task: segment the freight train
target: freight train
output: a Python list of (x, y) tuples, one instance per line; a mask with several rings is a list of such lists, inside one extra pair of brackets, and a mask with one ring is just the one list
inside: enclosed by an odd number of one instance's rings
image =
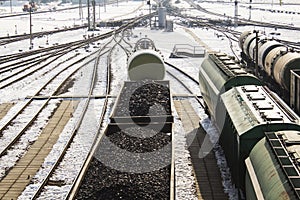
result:
[[(300, 182), (299, 157), (295, 146), (300, 147), (296, 142), (300, 142), (300, 132), (299, 117), (278, 96), (267, 87), (262, 84), (255, 76), (246, 72), (237, 61), (224, 54), (216, 53), (209, 53), (201, 65), (199, 72), (199, 78), (200, 88), (207, 110), (212, 118), (216, 121), (216, 124), (221, 133), (219, 141), (225, 153), (226, 159), (231, 171), (233, 181), (240, 190), (240, 198), (243, 198), (244, 194), (246, 199), (298, 199), (300, 194), (298, 188)], [(282, 144), (280, 150), (278, 147), (279, 143)], [(294, 146), (290, 148), (290, 143)], [(284, 133), (288, 133), (287, 137)]]
[(90, 171), (101, 171), (101, 174), (93, 172), (91, 176), (86, 178), (90, 182), (81, 186), (82, 190), (89, 191), (76, 198), (81, 199), (91, 198), (96, 199), (174, 199), (174, 169), (173, 136), (172, 132), (173, 122), (173, 118), (171, 108), (171, 96), (169, 88), (169, 81), (164, 81), (165, 68), (162, 56), (156, 48), (152, 40), (146, 38), (142, 38), (136, 42), (133, 52), (128, 58), (127, 69), (129, 81), (125, 81), (116, 100), (110, 117), (110, 121), (101, 139), (99, 146), (99, 155), (92, 166)]
[[(240, 35), (239, 41), (239, 45), (242, 50), (242, 58), (246, 61), (255, 62), (256, 58), (258, 61), (258, 66), (260, 70), (264, 71), (267, 76), (271, 77), (282, 87), (287, 90), (290, 90), (290, 70), (300, 70), (300, 53), (295, 51), (287, 46), (272, 39), (268, 39), (265, 35), (260, 34), (255, 31), (246, 31)], [(256, 35), (257, 37), (258, 41), (256, 41)], [(258, 52), (255, 50), (258, 49)]]

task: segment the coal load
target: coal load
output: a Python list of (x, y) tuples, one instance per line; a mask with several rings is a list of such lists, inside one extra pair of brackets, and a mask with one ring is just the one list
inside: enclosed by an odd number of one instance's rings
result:
[(172, 158), (172, 126), (173, 118), (171, 110), (169, 83), (168, 81), (140, 81), (136, 82), (130, 81), (125, 83), (113, 110), (113, 113), (110, 118), (110, 123), (107, 127), (98, 144), (97, 149), (94, 153), (92, 161), (79, 189), (76, 199), (86, 199), (111, 200), (118, 199), (129, 200), (154, 199), (158, 200), (163, 199), (169, 199), (173, 193), (173, 187), (171, 175), (173, 165)]
[(109, 125), (104, 137), (101, 141), (92, 162), (80, 188), (77, 199), (123, 199), (127, 200), (138, 199), (170, 199), (171, 148), (171, 126), (167, 125), (160, 127), (159, 125), (154, 129), (132, 125), (125, 129), (117, 128), (117, 125)]
[(159, 132), (149, 129), (137, 126), (135, 127), (134, 125), (134, 127), (114, 132), (107, 135), (110, 141), (119, 147), (128, 151), (136, 153), (142, 153), (155, 151), (163, 147), (171, 142), (171, 133)]
[(92, 161), (90, 168), (85, 177), (82, 184), (79, 192), (76, 199), (81, 200), (118, 200), (116, 199), (131, 200), (153, 199), (157, 200), (170, 199), (169, 193), (170, 191), (170, 186), (169, 182), (170, 174), (170, 165), (156, 171), (145, 173), (138, 174), (134, 173), (121, 172), (117, 170), (108, 167), (95, 158)]
[(128, 82), (124, 86), (123, 90), (120, 95), (120, 98), (115, 111), (115, 116), (152, 116), (169, 115), (171, 114), (170, 93), (169, 89), (165, 83), (153, 82), (139, 81), (141, 82)]

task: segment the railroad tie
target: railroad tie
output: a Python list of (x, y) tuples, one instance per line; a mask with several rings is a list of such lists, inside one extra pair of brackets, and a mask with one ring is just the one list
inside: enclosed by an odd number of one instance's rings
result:
[(30, 147), (28, 151), (24, 155), (0, 182), (0, 199), (17, 199), (18, 197), (23, 191), (30, 182), (42, 165), (45, 159), (52, 149), (64, 127), (70, 119), (70, 113), (74, 113), (74, 106), (78, 106), (78, 102), (70, 101), (63, 101), (59, 106), (38, 138)]
[(14, 103), (3, 103), (1, 104), (0, 105), (0, 120), (7, 114), (9, 110), (13, 107)]

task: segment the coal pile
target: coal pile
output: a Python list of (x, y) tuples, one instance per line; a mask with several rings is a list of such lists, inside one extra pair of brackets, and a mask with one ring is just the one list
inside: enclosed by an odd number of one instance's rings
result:
[(107, 134), (108, 137), (110, 141), (119, 147), (128, 151), (136, 153), (142, 153), (155, 151), (161, 148), (162, 148), (171, 142), (171, 133), (159, 132), (149, 129), (137, 126), (133, 126), (135, 127), (124, 129), (126, 130), (122, 130)]
[(168, 86), (168, 82), (161, 81), (160, 83), (154, 82), (140, 81), (142, 82), (125, 82), (124, 86), (115, 107), (111, 121), (101, 139), (88, 170), (80, 186), (76, 199), (82, 200), (86, 199), (109, 200), (121, 199), (126, 200), (132, 200), (153, 199), (157, 200), (170, 199), (170, 195), (172, 152), (172, 126), (173, 118), (171, 114), (170, 93)]
[(124, 86), (122, 93), (120, 95), (121, 98), (119, 100), (117, 108), (116, 106), (115, 116), (152, 116), (157, 115), (155, 116), (166, 115), (171, 115), (170, 92), (168, 87), (166, 83), (150, 82), (141, 81), (139, 82), (128, 82)]
[(154, 200), (170, 199), (170, 186), (169, 182), (170, 174), (170, 166), (152, 172), (139, 174), (122, 172), (110, 168), (104, 165), (98, 160), (95, 157), (92, 161), (90, 168), (85, 177), (82, 184), (79, 192), (76, 199), (81, 200), (121, 200), (119, 199), (129, 200), (156, 199)]
[[(76, 199), (89, 199), (110, 200), (119, 199), (130, 200), (153, 199), (157, 200), (164, 199), (170, 199), (170, 189), (171, 157), (172, 146), (171, 143), (171, 134), (172, 126), (169, 124), (163, 126), (157, 125), (152, 125), (153, 129), (146, 127), (140, 127), (133, 124), (123, 129), (114, 124), (108, 126), (104, 136), (99, 145), (92, 162), (82, 183)], [(143, 168), (138, 168), (140, 164)]]

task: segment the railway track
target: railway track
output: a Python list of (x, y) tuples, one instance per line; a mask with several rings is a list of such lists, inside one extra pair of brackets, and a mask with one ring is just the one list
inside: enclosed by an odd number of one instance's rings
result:
[[(0, 67), (1, 72), (5, 73), (0, 80), (0, 84), (1, 89), (2, 89), (16, 82), (28, 77), (34, 73), (44, 68), (50, 64), (66, 54), (71, 51), (73, 51), (90, 44), (109, 37), (113, 34), (121, 32), (125, 28), (132, 26), (142, 20), (148, 16), (144, 16), (138, 18), (131, 21), (127, 24), (114, 31), (110, 31), (104, 34), (86, 39), (73, 42), (56, 46), (38, 50), (23, 53), (19, 54), (15, 54), (8, 56), (4, 56), (0, 59), (0, 63), (10, 63)], [(18, 74), (18, 78), (14, 81), (13, 78)], [(24, 61), (23, 58), (28, 56), (30, 57)], [(39, 67), (35, 65), (40, 64)], [(36, 56), (30, 56), (31, 54)], [(16, 62), (15, 60), (20, 60)], [(12, 79), (10, 82), (9, 79)], [(26, 65), (31, 64), (28, 66)]]
[[(122, 45), (121, 44), (122, 40), (124, 42), (131, 47), (131, 44), (124, 40), (125, 34), (124, 36), (124, 32), (122, 32), (120, 37), (118, 41), (116, 37), (113, 37), (111, 41), (110, 42), (114, 41), (115, 43), (109, 52), (109, 54), (107, 57), (106, 62), (105, 62), (107, 66), (106, 81), (108, 83), (105, 88), (105, 97), (103, 107), (104, 107), (101, 112), (101, 114), (99, 118), (99, 124), (95, 138), (90, 150), (85, 159), (84, 163), (81, 167), (80, 171), (74, 180), (74, 181), (71, 186), (71, 188), (65, 197), (65, 199), (75, 199), (75, 198), (78, 193), (81, 184), (90, 167), (91, 164), (94, 157), (94, 153), (96, 152), (98, 144), (103, 136), (101, 132), (105, 123), (105, 119), (107, 119), (110, 113), (107, 109), (112, 103), (110, 100), (110, 94), (112, 91), (112, 87), (117, 87), (116, 85), (112, 86), (111, 81), (112, 74), (111, 65), (111, 58), (113, 50), (114, 49), (118, 46), (122, 46), (121, 47), (126, 53), (128, 52), (127, 48)], [(103, 77), (103, 72), (102, 75)]]
[[(53, 121), (49, 122), (45, 129), (39, 123), (39, 128), (44, 130), (40, 134), (40, 136), (34, 136), (44, 138), (41, 140), (36, 139), (31, 140), (27, 147), (23, 150), (29, 149), (28, 153), (24, 152), (21, 154), (26, 153), (25, 156), (18, 160), (15, 167), (8, 171), (8, 175), (4, 177), (0, 183), (1, 185), (1, 195), (6, 196), (17, 195), (20, 193), (16, 192), (15, 193), (7, 188), (15, 188), (17, 184), (17, 189), (22, 191), (21, 183), (20, 185), (19, 182), (25, 183), (29, 183), (31, 178), (27, 178), (28, 182), (24, 182), (22, 174), (31, 172), (27, 175), (30, 177), (35, 174), (42, 162), (45, 156), (47, 151), (49, 152), (57, 139), (57, 138), (73, 112), (72, 110), (76, 106), (77, 102), (73, 104), (67, 101), (67, 103), (61, 103), (61, 105), (52, 117)], [(9, 140), (7, 136), (2, 143), (2, 145), (4, 141), (8, 141), (4, 147), (1, 151), (1, 160), (7, 154), (9, 150), (14, 149), (18, 149), (18, 145), (22, 145), (23, 143), (20, 139), (26, 135), (29, 129), (37, 120), (39, 116), (50, 103), (51, 97), (47, 98), (47, 99), (37, 103), (32, 98), (3, 126), (1, 130), (7, 129), (1, 133), (4, 135), (1, 139), (9, 133), (4, 132), (7, 130), (9, 131), (9, 126), (14, 127), (14, 121), (18, 121), (23, 112), (26, 116), (26, 112), (32, 112), (32, 104), (37, 104), (37, 111), (33, 113), (34, 115), (29, 121), (25, 123), (23, 128), (22, 128), (13, 136)], [(68, 78), (70, 77), (82, 67), (84, 66), (83, 64), (80, 68), (75, 69), (66, 77), (60, 83), (52, 93), (53, 95), (56, 94), (65, 83)], [(17, 167), (21, 166), (25, 169), (30, 169), (32, 170), (26, 171), (26, 170), (15, 172)], [(33, 162), (32, 165), (36, 164), (36, 168), (32, 169), (30, 163), (30, 159), (38, 161), (37, 163)], [(53, 78), (46, 83), (46, 85), (36, 94), (38, 94), (55, 78)], [(10, 185), (11, 183), (6, 181), (12, 179), (14, 176), (14, 185)], [(33, 156), (31, 151), (35, 152)], [(47, 144), (47, 140), (52, 142), (48, 143)], [(21, 173), (20, 177), (17, 173)], [(27, 185), (23, 185), (23, 189)], [(25, 162), (28, 164), (24, 166)], [(8, 169), (10, 168), (8, 165)], [(17, 177), (21, 179), (15, 178)]]
[[(174, 65), (168, 62), (165, 62), (165, 64), (169, 67), (173, 69), (174, 70), (167, 70), (167, 73), (174, 79), (186, 90), (189, 95), (191, 95), (191, 98), (194, 98), (203, 109), (204, 107), (202, 97), (202, 96), (196, 94), (199, 92), (198, 86), (199, 88), (199, 82), (196, 80), (191, 76), (190, 75)], [(189, 88), (196, 88), (196, 90), (193, 90)], [(192, 82), (193, 84), (190, 83)], [(187, 84), (188, 83), (190, 84)]]
[[(39, 91), (32, 95), (32, 99), (31, 97), (24, 106), (20, 108), (18, 112), (12, 117), (7, 122), (2, 128), (2, 130), (6, 129), (13, 121), (18, 116), (27, 108), (29, 104), (31, 104), (34, 98), (40, 95), (44, 95), (48, 93), (49, 97), (47, 100), (43, 101), (44, 102), (43, 106), (41, 106), (39, 110), (22, 131), (13, 139), (13, 141), (4, 148), (1, 154), (1, 155), (5, 155), (8, 150), (18, 141), (21, 136), (22, 138), (22, 132), (25, 132), (26, 128), (27, 130), (35, 120), (40, 112), (42, 111), (44, 106), (46, 106), (49, 102), (52, 96), (59, 94), (59, 91), (71, 76), (76, 72), (83, 67), (78, 67), (77, 69), (61, 82), (61, 84), (56, 87), (57, 89), (53, 92), (47, 93), (48, 88), (47, 90), (46, 86), (55, 81), (53, 81), (55, 76), (44, 85)], [(5, 190), (4, 184), (5, 186), (5, 180), (3, 179), (4, 182), (2, 186), (3, 186), (1, 190), (1, 195), (7, 194), (8, 195), (12, 195), (12, 194), (6, 191), (7, 192), (3, 191)], [(85, 57), (80, 59), (80, 61), (76, 61), (70, 65), (68, 67), (81, 62), (85, 59), (87, 59), (88, 56)], [(93, 83), (95, 82), (95, 78), (97, 73), (97, 70), (94, 66), (93, 75)], [(96, 62), (95, 66), (97, 66), (99, 62), (99, 58), (97, 59), (94, 58), (88, 62), (87, 62), (83, 65), (86, 65), (93, 60), (97, 60), (94, 62)], [(64, 110), (66, 111), (61, 111), (66, 114), (65, 115), (65, 116), (72, 115), (73, 111), (68, 111)], [(106, 93), (106, 99), (104, 107), (106, 107), (107, 103), (109, 88)], [(71, 109), (69, 105), (69, 104), (61, 106), (64, 107), (61, 109)], [(110, 70), (106, 70), (108, 71), (107, 80), (107, 82), (111, 82), (109, 80), (110, 74)], [(50, 133), (48, 135), (48, 140), (50, 140), (53, 134), (52, 134), (50, 129)], [(89, 100), (85, 103), (85, 111), (87, 108), (88, 103), (89, 105)], [(90, 99), (92, 93), (91, 89), (87, 99)], [(57, 126), (64, 127), (64, 125), (59, 124), (53, 125), (52, 123), (52, 126)], [(35, 149), (42, 149), (45, 147), (43, 146), (39, 146)], [(61, 70), (58, 74), (61, 73), (66, 70), (66, 68)], [(58, 133), (60, 130), (57, 132), (53, 135), (58, 135)], [(49, 182), (48, 178), (44, 180), (48, 180), (45, 182)], [(19, 181), (16, 179), (15, 184)], [(26, 168), (30, 168), (29, 165), (28, 167), (24, 167)], [(74, 106), (70, 106), (74, 109)], [(47, 141), (47, 138), (43, 140)], [(32, 145), (34, 149), (36, 147)], [(60, 107), (57, 109), (61, 110)], [(77, 130), (73, 133), (75, 134)], [(64, 118), (64, 122), (66, 121)], [(14, 170), (13, 168), (11, 171)], [(129, 25), (131, 24), (130, 22)], [(122, 30), (121, 28), (120, 31)], [(107, 37), (109, 36), (104, 36)], [(105, 53), (107, 52), (106, 50)], [(62, 117), (65, 118), (67, 117)]]
[[(0, 58), (0, 64), (5, 63), (12, 61), (18, 60), (24, 58), (34, 55), (38, 55), (38, 53), (45, 53), (55, 51), (64, 50), (64, 49), (76, 46), (82, 46), (93, 43), (97, 41), (102, 40), (109, 37), (115, 33), (120, 33), (123, 29), (128, 27), (133, 26), (143, 20), (148, 18), (148, 17), (153, 15), (154, 13), (150, 14), (149, 16), (149, 14), (133, 18), (123, 19), (128, 22), (124, 24), (120, 27), (114, 30), (112, 30), (100, 35), (94, 35), (84, 39), (67, 43), (39, 49), (30, 51), (12, 54), (6, 55), (1, 55)], [(43, 34), (48, 34), (53, 32), (43, 32)], [(73, 28), (69, 29), (73, 31)], [(42, 33), (38, 33), (36, 34), (40, 34)], [(85, 27), (80, 27), (83, 28)], [(67, 30), (62, 30), (65, 31)], [(1, 69), (3, 68), (2, 66)]]
[[(62, 66), (53, 71), (51, 75), (47, 74), (51, 78), (47, 81), (44, 83), (42, 85), (39, 89), (37, 89), (35, 93), (31, 94), (27, 94), (30, 96), (38, 96), (43, 94), (43, 92), (47, 91), (48, 95), (52, 96), (58, 94), (65, 83), (67, 82), (68, 78), (81, 68), (83, 67), (90, 62), (92, 61), (90, 60), (89, 60), (80, 66), (76, 66), (76, 64), (78, 64), (88, 58), (88, 56), (84, 57), (70, 63), (66, 66)], [(0, 132), (3, 134), (2, 132), (14, 121), (19, 114), (23, 112), (28, 105), (33, 102), (33, 98), (30, 98), (24, 106), (17, 112), (1, 127)], [(54, 85), (53, 86), (54, 80), (54, 79), (59, 77), (60, 75), (64, 76), (66, 75), (62, 73), (66, 73), (66, 72), (70, 74), (65, 78), (63, 78), (61, 82)], [(18, 79), (13, 81), (14, 82), (18, 82), (19, 80)], [(30, 127), (30, 124), (26, 125)], [(38, 113), (42, 110), (40, 109)], [(70, 70), (72, 71), (67, 71)]]
[[(204, 105), (202, 97), (195, 94), (195, 91), (189, 88), (198, 88), (199, 82), (176, 66), (169, 63), (165, 62), (166, 65), (174, 70), (167, 69), (167, 73), (174, 79), (184, 88), (188, 95), (178, 95), (180, 96), (173, 95), (173, 101), (180, 120), (175, 119), (175, 124), (182, 124), (183, 127), (177, 127), (176, 130), (184, 129), (180, 133), (174, 136), (177, 140), (181, 141), (183, 137), (189, 151), (189, 155), (191, 159), (192, 171), (192, 176), (195, 176), (197, 199), (228, 199), (228, 197), (224, 191), (224, 187), (221, 182), (227, 182), (224, 179), (224, 174), (229, 175), (224, 172), (226, 169), (226, 165), (220, 163), (220, 159), (217, 163), (216, 157), (224, 156), (221, 148), (218, 142), (216, 130), (212, 133), (208, 133), (207, 128), (207, 123), (212, 124), (205, 117), (201, 115), (199, 117), (199, 113), (204, 112)], [(181, 151), (179, 146), (177, 151), (175, 148), (175, 153), (180, 159), (185, 160), (181, 153), (176, 152)], [(183, 170), (187, 167), (178, 163), (176, 164), (177, 168)], [(178, 194), (184, 193), (184, 188), (177, 186)], [(177, 174), (178, 178), (183, 179), (180, 174)], [(223, 175), (221, 178), (221, 171)], [(199, 121), (203, 121), (200, 124)], [(212, 126), (210, 129), (214, 129)], [(182, 134), (183, 131), (186, 134)]]
[[(214, 12), (210, 11), (191, 1), (187, 1), (193, 8), (210, 15), (220, 17), (220, 19), (215, 20), (211, 20), (207, 18), (188, 16), (179, 13), (181, 11), (171, 6), (170, 11), (174, 16), (179, 16), (184, 19), (190, 22), (190, 24), (196, 25), (202, 27), (204, 26), (217, 31), (223, 35), (229, 40), (231, 49), (237, 60), (239, 57), (233, 49), (233, 42), (238, 42), (239, 37), (242, 32), (236, 31), (227, 27), (234, 25), (225, 23), (228, 19), (232, 21), (236, 18), (228, 16)], [(278, 29), (283, 29), (299, 31), (300, 27), (278, 24), (271, 23), (238, 18), (236, 23), (251, 26), (257, 26), (273, 28)], [(300, 45), (298, 42), (275, 39), (278, 41), (292, 48), (299, 49)], [(187, 24), (180, 24), (185, 26)]]
[[(245, 25), (251, 25), (267, 27), (273, 28), (277, 28), (291, 30), (300, 30), (300, 27), (291, 26), (287, 25), (283, 25), (271, 23), (258, 21), (250, 20), (249, 19), (237, 18), (239, 24), (240, 23), (241, 23)], [(220, 17), (223, 19), (229, 19), (233, 20), (236, 18), (234, 17), (228, 16), (224, 16), (224, 14), (220, 14), (215, 12), (208, 11), (208, 10), (195, 3), (191, 1), (187, 1), (190, 5), (196, 9), (205, 13), (208, 14)]]
[[(61, 176), (57, 175), (60, 173), (65, 174), (66, 172), (64, 168), (72, 163), (66, 164), (71, 161), (64, 161), (66, 159), (68, 151), (73, 151), (77, 149), (81, 149), (83, 155), (87, 155), (89, 151), (92, 146), (92, 142), (95, 138), (96, 134), (93, 135), (90, 131), (85, 132), (88, 127), (82, 128), (81, 129), (81, 125), (87, 124), (88, 116), (92, 115), (93, 110), (91, 110), (93, 106), (90, 100), (95, 86), (97, 71), (99, 67), (99, 61), (103, 53), (100, 53), (95, 62), (93, 69), (92, 75), (90, 79), (90, 89), (87, 95), (87, 97), (84, 101), (83, 107), (80, 115), (75, 126), (72, 131), (71, 136), (68, 141), (61, 153), (61, 154), (46, 176), (43, 180), (38, 189), (33, 196), (33, 200), (40, 196), (41, 198), (46, 197), (50, 194), (46, 192), (50, 191), (51, 195), (51, 187), (60, 186), (67, 183), (62, 180), (58, 180)], [(91, 139), (85, 147), (83, 144), (75, 146), (74, 141), (76, 137), (82, 138), (86, 137), (90, 137)], [(79, 171), (84, 162), (83, 161), (87, 158), (82, 158), (72, 162), (73, 167)], [(107, 73), (107, 90), (109, 90), (109, 73)], [(106, 45), (99, 51), (101, 52), (105, 51)], [(104, 111), (100, 118), (100, 119), (104, 119)], [(69, 181), (72, 180), (72, 177), (68, 176)], [(108, 105), (107, 104), (107, 97), (106, 99), (104, 105)], [(106, 106), (101, 109), (106, 111)], [(61, 192), (62, 197), (65, 195)], [(106, 70), (109, 72), (109, 68)], [(70, 150), (71, 147), (74, 150)], [(77, 171), (74, 168), (73, 171)]]
[[(88, 165), (88, 158), (92, 147), (95, 140), (99, 135), (97, 134), (100, 130), (102, 123), (104, 123), (107, 113), (107, 108), (109, 104), (110, 81), (111, 73), (110, 67), (111, 59), (111, 52), (120, 41), (116, 41), (115, 37), (111, 37), (113, 38), (105, 45), (102, 48), (103, 53), (97, 58), (94, 67), (93, 74), (91, 78), (91, 89), (85, 101), (83, 110), (78, 120), (81, 125), (73, 129), (74, 135), (76, 131), (76, 136), (71, 140), (74, 140), (71, 145), (71, 141), (66, 145), (59, 158), (48, 173), (44, 180), (40, 185), (39, 189), (35, 193), (33, 199), (38, 197), (40, 198), (47, 197), (55, 192), (55, 187), (62, 187), (69, 185), (71, 189), (68, 191), (62, 189), (59, 193), (61, 198), (69, 199), (72, 195), (72, 191), (75, 190), (76, 191), (78, 186), (76, 184), (82, 173), (84, 173), (85, 167), (83, 166)], [(95, 83), (97, 77), (99, 83), (99, 79), (103, 80), (103, 74), (106, 74), (105, 81), (106, 79), (106, 87), (102, 88), (102, 92), (104, 98), (101, 104), (101, 108), (98, 112), (102, 114), (94, 117), (101, 120), (95, 122), (96, 124), (92, 127), (97, 127), (92, 131), (88, 131), (90, 126), (89, 120), (91, 120), (89, 116), (95, 116), (91, 113), (93, 113), (94, 106), (90, 99), (96, 87), (93, 83)], [(78, 149), (81, 150), (81, 159), (74, 161), (72, 158), (72, 152), (78, 151)], [(107, 68), (102, 70), (100, 65), (99, 67), (100, 60), (103, 60), (103, 56), (107, 56)], [(86, 141), (88, 145), (80, 144), (76, 144), (76, 138), (90, 138), (89, 142)], [(117, 43), (111, 47), (107, 47), (112, 41)], [(100, 74), (96, 72), (101, 70), (102, 76), (99, 76)], [(69, 166), (73, 166), (72, 169), (66, 170)], [(61, 177), (66, 177), (63, 181)], [(85, 124), (88, 124), (88, 127), (85, 127)], [(94, 131), (94, 135), (90, 133)], [(110, 49), (109, 52), (106, 48)], [(108, 73), (102, 73), (106, 71)], [(99, 91), (97, 88), (97, 94)]]
[(16, 35), (10, 36), (0, 37), (0, 45), (6, 45), (14, 42), (18, 42), (24, 40), (32, 38), (30, 39), (32, 39), (41, 37), (58, 33), (69, 31), (79, 30), (80, 29), (87, 28), (87, 26), (85, 25), (80, 25), (82, 26), (71, 27), (55, 30), (47, 31), (37, 32), (30, 34), (32, 35), (28, 34)]

